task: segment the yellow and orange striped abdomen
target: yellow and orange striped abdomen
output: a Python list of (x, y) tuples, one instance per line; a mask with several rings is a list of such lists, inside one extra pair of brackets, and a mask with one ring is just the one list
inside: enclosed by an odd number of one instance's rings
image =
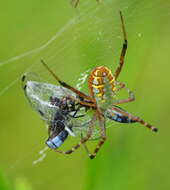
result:
[(94, 98), (98, 97), (100, 100), (104, 100), (105, 90), (109, 90), (107, 89), (106, 88), (106, 83), (108, 87), (109, 85), (109, 89), (113, 91), (115, 90), (114, 81), (115, 81), (115, 77), (112, 75), (111, 70), (110, 71), (107, 67), (101, 66), (100, 67), (96, 67), (91, 73), (88, 80), (88, 84), (90, 92), (90, 96)]

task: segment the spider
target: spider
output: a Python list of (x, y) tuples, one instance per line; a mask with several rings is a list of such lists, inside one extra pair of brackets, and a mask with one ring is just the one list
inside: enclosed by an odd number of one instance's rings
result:
[[(78, 5), (80, 1), (81, 0), (71, 0), (71, 3), (74, 5), (75, 9)], [(99, 0), (95, 0), (98, 2), (99, 2)]]
[[(118, 105), (134, 101), (135, 98), (133, 92), (126, 88), (125, 84), (117, 80), (121, 72), (122, 68), (124, 64), (124, 60), (126, 53), (128, 43), (125, 29), (123, 16), (121, 10), (120, 12), (121, 27), (123, 33), (124, 41), (121, 52), (119, 64), (114, 74), (108, 68), (104, 66), (97, 67), (93, 69), (88, 79), (89, 96), (73, 87), (61, 80), (59, 78), (47, 65), (42, 59), (41, 61), (44, 66), (59, 83), (60, 85), (76, 94), (78, 98), (72, 97), (72, 100), (77, 102), (81, 105), (93, 110), (93, 115), (89, 123), (89, 124), (86, 136), (82, 137), (79, 143), (74, 146), (70, 150), (66, 151), (54, 150), (57, 152), (65, 154), (70, 154), (79, 148), (82, 144), (84, 145), (91, 137), (93, 133), (96, 121), (99, 121), (100, 137), (99, 141), (92, 154), (87, 149), (89, 157), (92, 159), (94, 158), (106, 140), (106, 127), (105, 122), (107, 117), (115, 121), (122, 123), (131, 123), (138, 122), (148, 128), (157, 133), (158, 129), (146, 122), (142, 119), (131, 114), (116, 105)], [(114, 96), (123, 88), (127, 90), (130, 96), (126, 99), (118, 100), (114, 100)]]

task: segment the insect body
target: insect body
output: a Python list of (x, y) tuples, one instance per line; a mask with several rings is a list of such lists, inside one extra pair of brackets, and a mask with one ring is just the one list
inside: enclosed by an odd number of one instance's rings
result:
[(70, 132), (71, 131), (71, 127), (68, 123), (68, 120), (69, 108), (65, 101), (56, 97), (50, 97), (51, 101), (51, 104), (57, 107), (56, 111), (54, 115), (54, 117), (50, 122), (49, 126), (48, 127), (49, 133), (49, 137), (46, 143), (50, 148), (55, 149), (61, 146), (67, 138), (69, 133), (68, 134), (68, 130)]
[(60, 111), (57, 111), (56, 114), (56, 118), (54, 119), (49, 127), (49, 137), (47, 141), (46, 142), (46, 143), (50, 148), (55, 149), (61, 146), (67, 138), (69, 133), (68, 132), (65, 128), (70, 126), (67, 126), (67, 120), (65, 118), (61, 119), (60, 114), (61, 114)]

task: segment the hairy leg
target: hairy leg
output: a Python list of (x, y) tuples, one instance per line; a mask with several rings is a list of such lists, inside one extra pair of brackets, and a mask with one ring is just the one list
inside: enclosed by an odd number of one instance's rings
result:
[(126, 34), (124, 22), (122, 13), (120, 10), (120, 16), (122, 29), (124, 40), (123, 46), (121, 52), (120, 58), (119, 65), (116, 70), (114, 75), (116, 80), (117, 80), (118, 77), (121, 71), (124, 64), (124, 60), (126, 53), (128, 43), (127, 39), (127, 35)]
[(88, 155), (90, 156), (89, 157), (92, 159), (96, 157), (96, 155), (101, 148), (104, 143), (105, 143), (106, 139), (106, 133), (105, 124), (105, 120), (102, 114), (99, 109), (97, 110), (98, 114), (99, 126), (100, 127), (101, 137), (93, 153)]
[(92, 102), (94, 101), (94, 99), (80, 91), (71, 86), (59, 79), (59, 78), (47, 65), (42, 59), (41, 61), (43, 65), (49, 72), (59, 83), (60, 85), (70, 90), (79, 96)]

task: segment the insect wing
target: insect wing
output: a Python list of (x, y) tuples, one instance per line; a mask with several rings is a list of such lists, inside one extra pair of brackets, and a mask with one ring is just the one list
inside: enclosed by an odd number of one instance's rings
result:
[(68, 95), (73, 96), (75, 96), (71, 91), (63, 87), (41, 82), (34, 81), (28, 80), (29, 81), (25, 81), (24, 89), (27, 98), (34, 110), (38, 111), (42, 117), (42, 118), (48, 122), (52, 121), (55, 115), (55, 114), (59, 109), (60, 108), (56, 105), (52, 104), (51, 99), (53, 98), (51, 97), (56, 97), (59, 99), (60, 99)]

